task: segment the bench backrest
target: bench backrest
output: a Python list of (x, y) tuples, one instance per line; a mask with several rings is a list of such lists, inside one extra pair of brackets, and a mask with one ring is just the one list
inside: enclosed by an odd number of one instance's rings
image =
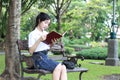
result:
[(19, 53), (19, 55), (21, 66), (21, 70), (23, 70), (24, 66), (23, 67), (24, 63), (22, 62), (25, 62), (27, 67), (29, 68), (33, 67), (33, 63), (34, 64), (32, 60), (32, 56), (30, 55), (28, 55), (22, 54), (22, 50), (28, 51), (29, 50), (28, 45), (28, 40), (17, 40), (18, 49)]
[[(28, 45), (28, 40), (17, 40), (18, 49), (21, 54), (21, 50), (29, 50)], [(58, 51), (62, 53), (63, 57), (64, 55), (64, 47), (62, 43), (58, 43), (54, 45), (51, 49), (51, 51), (54, 51), (52, 52), (57, 51)]]
[[(21, 62), (25, 62), (28, 67), (30, 67), (34, 64), (30, 62), (32, 62), (31, 58), (32, 60), (31, 55), (27, 56), (23, 54), (22, 55), (22, 50), (27, 50), (28, 51), (29, 50), (28, 45), (28, 40), (19, 40), (21, 39), (17, 40), (18, 49), (21, 63), (22, 68), (23, 67), (23, 63)], [(62, 56), (64, 56), (64, 47), (62, 43), (58, 43), (56, 44), (51, 48), (51, 52), (57, 52), (57, 51), (61, 53)], [(58, 58), (56, 59), (55, 57), (55, 60), (60, 60)], [(53, 57), (52, 59), (54, 59)], [(60, 57), (60, 59), (61, 59), (61, 58)]]
[(28, 40), (17, 40), (18, 50), (28, 50), (29, 49), (28, 46)]

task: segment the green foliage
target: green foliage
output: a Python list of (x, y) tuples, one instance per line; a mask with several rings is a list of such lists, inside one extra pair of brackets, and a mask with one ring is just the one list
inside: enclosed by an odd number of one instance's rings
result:
[(75, 44), (80, 44), (84, 42), (78, 39), (69, 39), (69, 37), (63, 37), (62, 40), (64, 42), (65, 46), (67, 46)]
[[(61, 16), (61, 23), (62, 21), (61, 27), (62, 27), (60, 32), (62, 33), (66, 31), (67, 31), (67, 36), (71, 37), (69, 33), (71, 29), (73, 31), (72, 38), (79, 38), (77, 39), (83, 38), (85, 39), (87, 33), (90, 32), (92, 33), (91, 40), (99, 40), (104, 39), (104, 37), (108, 35), (109, 31), (107, 27), (104, 23), (108, 18), (107, 14), (111, 14), (112, 12), (112, 1), (105, 0), (107, 1), (101, 0), (90, 0), (89, 3), (85, 3), (87, 2), (83, 0), (73, 0), (73, 2), (72, 0), (69, 8), (68, 6), (68, 11), (67, 9), (65, 14), (64, 12), (64, 16)], [(52, 2), (53, 4), (54, 0), (39, 0), (41, 1), (33, 0), (22, 0), (22, 10), (21, 15), (22, 13), (21, 26), (21, 37), (23, 40), (26, 36), (32, 29), (30, 29), (32, 25), (33, 28), (34, 22), (33, 24), (34, 20), (35, 12), (36, 14), (41, 11), (44, 11), (40, 9), (42, 9), (46, 10), (47, 8), (45, 7), (52, 5)], [(6, 33), (7, 23), (6, 23), (8, 19), (7, 20), (8, 15), (8, 11), (7, 9), (9, 5), (8, 0), (3, 0), (2, 3), (2, 8), (0, 25), (0, 33), (1, 31), (0, 38), (1, 38), (5, 37)], [(57, 28), (57, 24), (55, 19), (53, 19), (55, 12), (53, 11), (53, 14), (50, 14), (53, 20), (50, 29), (51, 27), (50, 31), (52, 30), (56, 30)], [(120, 1), (118, 0), (117, 0), (116, 11), (117, 14), (120, 14)], [(118, 21), (116, 22), (120, 22), (120, 15), (117, 20)], [(52, 11), (52, 10), (49, 6), (49, 11)], [(47, 12), (50, 13), (52, 12)]]
[[(35, 21), (36, 17), (39, 13), (39, 10), (38, 10), (33, 7), (34, 8), (32, 8), (23, 15), (22, 14), (21, 21), (21, 27), (20, 25), (21, 29), (21, 32), (20, 30), (21, 35), (20, 38), (23, 39), (27, 39), (28, 37), (29, 31), (30, 33), (33, 29), (35, 25)], [(45, 9), (41, 10), (43, 9), (40, 10), (42, 11)]]
[(70, 45), (75, 44), (83, 44), (84, 43), (83, 40), (77, 39), (74, 39), (70, 40), (69, 44), (72, 44)]
[(65, 46), (73, 45), (77, 45), (75, 44), (79, 45), (86, 44), (84, 43), (89, 42), (89, 39), (87, 38), (80, 38), (82, 39), (75, 38), (71, 39), (68, 37), (63, 37), (62, 40), (64, 42)]
[[(72, 52), (72, 54), (80, 55), (81, 57), (81, 55), (88, 59), (105, 59), (106, 58), (108, 53), (107, 46), (108, 44), (105, 42), (98, 42), (92, 41), (94, 42), (89, 42), (89, 46), (86, 46), (84, 43), (84, 45), (81, 43), (79, 43), (79, 39), (71, 40), (67, 37), (66, 39), (66, 36), (63, 40), (64, 44), (64, 46), (74, 48), (75, 52)], [(119, 55), (119, 59), (120, 57), (120, 45), (119, 45), (118, 53)], [(120, 44), (120, 39), (119, 41), (118, 45), (119, 43)], [(69, 50), (68, 52), (70, 52)]]
[(56, 31), (57, 27), (57, 24), (52, 21), (51, 22), (51, 23), (49, 27), (49, 31), (51, 32), (52, 31)]
[(92, 47), (89, 46), (76, 44), (72, 44), (74, 45), (69, 45), (69, 47), (71, 47), (75, 49), (75, 51), (80, 51), (84, 49), (88, 49)]
[(22, 12), (21, 13), (22, 15), (28, 11), (33, 5), (34, 7), (34, 4), (38, 1), (36, 0), (21, 0), (22, 2), (21, 1), (22, 7), (21, 5)]
[(92, 41), (91, 43), (90, 41), (90, 46), (93, 47), (107, 47), (109, 45), (105, 42), (98, 42)]
[(107, 14), (110, 13), (111, 13), (112, 9), (111, 5), (108, 4), (108, 2), (103, 0), (104, 1), (98, 0), (96, 1), (91, 1), (88, 3), (81, 1), (76, 1), (72, 2), (69, 8), (69, 10), (64, 16), (65, 18), (64, 19), (67, 25), (71, 25), (68, 27), (73, 27), (70, 29), (72, 29), (74, 33), (73, 34), (74, 37), (77, 38), (84, 37), (82, 36), (86, 37), (86, 35), (89, 31), (91, 34), (91, 40), (99, 41), (100, 40), (104, 39), (107, 34), (108, 36), (108, 32), (109, 30), (104, 23), (104, 21), (108, 19)]
[(74, 48), (70, 47), (65, 47), (65, 54), (66, 54), (70, 55), (74, 53), (72, 52), (75, 52)]
[(75, 45), (70, 45), (70, 47), (76, 47), (84, 49), (87, 48), (91, 48), (85, 45), (73, 44)]
[(94, 47), (96, 48), (85, 49), (76, 53), (78, 55), (83, 56), (87, 59), (105, 59), (107, 56), (107, 48), (105, 47)]
[[(6, 34), (7, 30), (8, 22), (8, 12), (9, 4), (9, 0), (2, 0), (1, 3), (2, 4), (1, 7), (2, 9), (0, 15), (1, 13), (0, 18), (0, 29), (1, 35), (0, 33), (0, 38), (5, 39)], [(31, 7), (37, 0), (21, 0), (21, 5), (22, 3), (21, 10), (22, 8), (21, 13), (21, 17), (22, 15), (22, 14), (28, 11)], [(25, 19), (24, 21), (26, 22)], [(21, 22), (21, 24), (22, 24), (22, 23)]]
[[(117, 4), (116, 2), (117, 6), (117, 9), (116, 7), (117, 14), (120, 14), (120, 4), (120, 0), (117, 0)], [(120, 15), (118, 17), (117, 23), (120, 27)]]
[[(32, 32), (35, 22), (35, 18), (37, 13), (38, 12), (33, 10), (32, 12), (30, 11), (29, 11), (25, 14), (22, 16), (21, 21), (22, 25), (21, 23), (21, 29), (20, 33), (21, 31), (21, 37), (20, 35), (21, 39), (25, 39), (28, 38), (28, 35), (31, 30)], [(35, 14), (35, 12), (36, 12), (36, 13)]]
[[(0, 37), (3, 41), (5, 37), (7, 32), (7, 28), (8, 16), (8, 11), (6, 9), (7, 5), (2, 8), (3, 12), (2, 10), (0, 17), (1, 18), (0, 23), (0, 33), (1, 31)], [(6, 4), (6, 0), (5, 3), (3, 4)]]

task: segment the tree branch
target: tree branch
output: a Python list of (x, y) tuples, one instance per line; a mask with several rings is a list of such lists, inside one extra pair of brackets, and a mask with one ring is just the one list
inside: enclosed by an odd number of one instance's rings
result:
[[(61, 15), (63, 15), (63, 14), (68, 8), (71, 2), (71, 0), (67, 0), (69, 1), (65, 2), (64, 6), (63, 4), (63, 9), (61, 9), (62, 11), (61, 10)], [(67, 6), (66, 7), (66, 5), (67, 5)]]
[[(36, 2), (38, 1), (36, 0), (31, 0), (28, 4), (25, 9), (21, 14), (22, 15), (31, 8), (32, 5)], [(25, 0), (27, 1), (29, 0)], [(26, 4), (25, 3), (25, 5), (26, 5)]]

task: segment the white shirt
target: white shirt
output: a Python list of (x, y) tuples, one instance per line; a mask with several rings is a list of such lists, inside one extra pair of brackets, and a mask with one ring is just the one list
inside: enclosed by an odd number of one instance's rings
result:
[[(30, 33), (28, 37), (28, 47), (32, 47), (35, 43), (40, 37), (40, 36), (44, 34), (48, 34), (49, 33), (45, 31), (41, 32), (36, 28), (34, 28), (36, 29), (31, 32)], [(45, 50), (50, 49), (50, 46), (44, 43), (45, 42), (40, 42), (38, 46), (35, 51), (36, 52)]]

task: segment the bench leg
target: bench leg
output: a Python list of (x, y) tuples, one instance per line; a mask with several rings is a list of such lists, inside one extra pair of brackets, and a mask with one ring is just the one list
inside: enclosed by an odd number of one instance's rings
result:
[(82, 80), (82, 76), (83, 72), (80, 72), (79, 76), (79, 80)]
[(24, 78), (24, 73), (25, 72), (21, 71), (21, 78)]

